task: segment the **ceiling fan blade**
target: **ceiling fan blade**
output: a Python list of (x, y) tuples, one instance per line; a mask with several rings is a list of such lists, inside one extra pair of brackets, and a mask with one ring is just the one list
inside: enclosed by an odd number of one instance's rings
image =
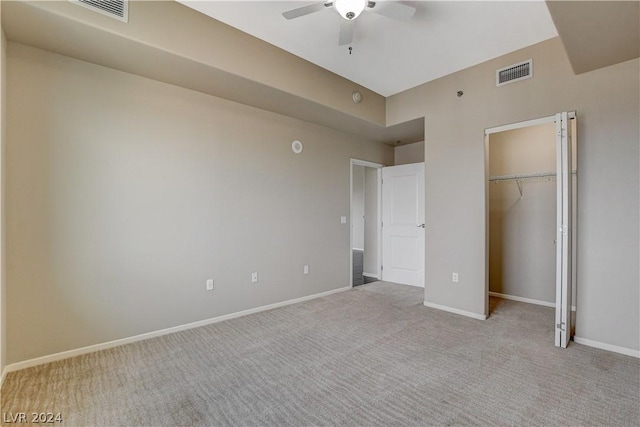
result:
[(412, 19), (416, 11), (414, 7), (395, 2), (396, 1), (381, 1), (375, 2), (369, 1), (368, 6), (369, 10), (375, 13), (399, 20), (408, 21)]
[(343, 46), (349, 44), (353, 41), (354, 30), (355, 26), (355, 20), (348, 20), (350, 21), (343, 20), (340, 27), (339, 42), (339, 46)]
[(289, 20), (300, 17), (309, 14), (323, 10), (332, 6), (334, 4), (331, 2), (318, 2), (313, 4), (290, 10), (282, 13), (283, 17)]

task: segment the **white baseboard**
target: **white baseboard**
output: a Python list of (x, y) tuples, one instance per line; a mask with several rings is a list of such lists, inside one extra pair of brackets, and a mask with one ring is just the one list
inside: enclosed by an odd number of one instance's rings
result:
[(2, 382), (7, 373), (81, 355), (111, 348), (169, 334), (199, 327), (256, 313), (294, 304), (322, 297), (352, 289), (350, 286), (340, 288), (320, 293), (280, 302), (225, 315), (194, 322), (134, 336), (57, 353), (15, 363), (6, 366), (2, 373)]
[(433, 308), (452, 313), (457, 314), (476, 319), (481, 320), (486, 320), (487, 316), (454, 308), (424, 301), (424, 305), (428, 307)]
[[(505, 294), (494, 292), (488, 291), (488, 295), (504, 299), (538, 305), (550, 307), (554, 308), (557, 307), (555, 303), (539, 300), (522, 297)], [(572, 311), (576, 311), (576, 307), (572, 305)]]
[(640, 358), (640, 350), (635, 350), (627, 348), (604, 343), (576, 336), (574, 336), (573, 339), (576, 343), (596, 348), (613, 352), (637, 358)]
[(504, 299), (527, 303), (555, 308), (556, 304), (551, 302), (547, 302), (545, 301), (522, 297), (505, 294), (489, 291), (488, 295)]
[(8, 372), (8, 371), (6, 366), (2, 371), (0, 378), (0, 389), (1, 389), (4, 382), (6, 376)]
[(380, 278), (378, 274), (363, 272), (363, 276), (364, 276), (377, 279), (379, 280)]

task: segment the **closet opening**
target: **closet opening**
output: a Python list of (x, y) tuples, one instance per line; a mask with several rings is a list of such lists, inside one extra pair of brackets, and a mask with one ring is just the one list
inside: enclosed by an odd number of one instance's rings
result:
[(565, 347), (573, 332), (575, 309), (575, 264), (577, 171), (576, 166), (576, 122), (574, 113), (563, 113), (545, 118), (491, 129), (485, 131), (487, 231), (487, 312), (489, 316), (505, 299), (555, 308), (555, 313), (549, 310), (549, 330), (555, 330), (556, 345)]
[(381, 169), (384, 165), (359, 160), (351, 159), (351, 234), (350, 238), (351, 244), (351, 286), (356, 286), (381, 280), (381, 234), (380, 230), (381, 212)]

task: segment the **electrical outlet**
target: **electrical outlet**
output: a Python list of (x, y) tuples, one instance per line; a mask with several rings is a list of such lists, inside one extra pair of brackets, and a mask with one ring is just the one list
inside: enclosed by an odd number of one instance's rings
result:
[(454, 272), (453, 274), (452, 272), (452, 281), (453, 283), (457, 283), (459, 282), (459, 278), (458, 273)]
[(251, 282), (253, 283), (257, 283), (258, 281), (258, 274), (257, 272), (253, 272), (251, 275)]
[(309, 266), (307, 265), (305, 265), (303, 269), (303, 273), (306, 275), (309, 274)]
[(214, 283), (213, 279), (208, 279), (206, 282), (206, 290), (208, 291), (212, 291), (214, 288)]

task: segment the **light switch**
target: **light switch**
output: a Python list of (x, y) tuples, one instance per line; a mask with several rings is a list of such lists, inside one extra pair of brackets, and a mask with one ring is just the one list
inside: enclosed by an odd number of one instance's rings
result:
[(341, 224), (346, 224), (347, 222), (347, 217), (345, 216), (341, 216)]

